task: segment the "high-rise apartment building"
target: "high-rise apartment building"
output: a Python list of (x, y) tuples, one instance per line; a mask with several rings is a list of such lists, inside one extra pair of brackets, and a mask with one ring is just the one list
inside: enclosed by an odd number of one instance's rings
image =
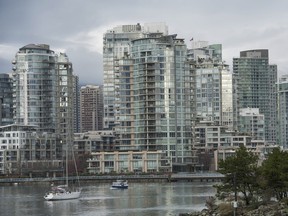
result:
[(13, 62), (15, 64), (13, 76), (14, 78), (14, 105), (15, 111), (14, 116), (16, 124), (31, 125), (37, 125), (40, 131), (50, 132), (54, 132), (56, 128), (56, 96), (55, 98), (57, 76), (56, 78), (56, 54), (50, 49), (49, 45), (41, 44), (37, 45), (33, 44), (29, 44), (19, 49)]
[(4, 126), (6, 125), (13, 124), (13, 84), (11, 74), (0, 74), (0, 126)]
[(277, 81), (277, 65), (269, 65), (269, 54), (267, 49), (260, 49), (256, 50), (240, 51), (240, 58), (233, 58), (233, 71), (235, 78), (234, 82), (235, 86), (235, 93), (234, 97), (235, 107), (236, 107), (235, 112), (236, 122), (239, 123), (239, 114), (240, 108), (259, 108), (259, 113), (264, 114), (265, 122), (265, 140), (270, 143), (276, 143), (276, 127), (277, 105), (276, 83)]
[(277, 128), (278, 130), (278, 141), (279, 145), (286, 149), (288, 148), (288, 120), (287, 122), (288, 114), (288, 75), (284, 75), (280, 77), (278, 84), (278, 123), (279, 127)]
[(202, 41), (197, 41), (192, 43), (192, 48), (188, 52), (188, 58), (192, 61), (195, 68), (193, 78), (195, 81), (194, 87), (196, 104), (195, 107), (198, 120), (210, 121), (217, 125), (227, 126), (229, 129), (233, 129), (233, 114), (232, 83), (232, 74), (229, 70), (229, 66), (222, 61), (222, 45), (220, 44), (208, 45), (208, 42)]
[[(171, 158), (173, 163), (178, 163), (182, 164), (190, 162), (191, 156), (191, 118), (190, 99), (191, 99), (190, 76), (187, 66), (187, 48), (183, 39), (177, 39), (175, 35), (166, 35), (168, 36), (151, 37), (134, 40), (131, 44), (131, 56), (133, 60), (133, 98), (131, 105), (133, 113), (134, 130), (134, 137), (129, 139), (139, 150), (163, 150)], [(123, 134), (131, 128), (128, 124)], [(120, 112), (122, 111), (120, 105)]]
[(73, 135), (73, 82), (73, 73), (72, 64), (65, 53), (57, 54), (50, 49), (49, 45), (43, 44), (29, 44), (19, 49), (13, 61), (14, 66), (13, 69), (13, 86), (14, 96), (13, 100), (14, 106), (14, 118), (16, 124), (25, 125), (32, 125), (37, 126), (40, 132), (50, 132), (62, 135), (63, 144), (67, 141), (71, 142)]
[(95, 131), (102, 130), (103, 128), (103, 95), (102, 86), (90, 85), (85, 85), (87, 86), (82, 86), (80, 90), (80, 128), (81, 132)]
[[(73, 143), (73, 128), (75, 115), (74, 102), (76, 85), (76, 78), (73, 74), (73, 69), (72, 64), (65, 53), (56, 53), (50, 49), (49, 45), (43, 44), (29, 44), (19, 49), (15, 56), (12, 77), (13, 75), (13, 112), (14, 124), (2, 127), (2, 131), (10, 130), (9, 133), (14, 140), (18, 135), (18, 131), (24, 130), (29, 132), (27, 135), (28, 140), (22, 139), (23, 133), (19, 133), (19, 141), (11, 140), (5, 143), (11, 147), (4, 149), (2, 155), (7, 156), (13, 155), (13, 164), (19, 168), (20, 163), (22, 170), (27, 169), (31, 171), (36, 165), (54, 169), (55, 167), (48, 164), (58, 163), (58, 168), (63, 166), (61, 161), (65, 155), (63, 152), (68, 145)], [(11, 153), (6, 149), (13, 149)], [(14, 171), (19, 170), (15, 168)]]
[(150, 24), (146, 24), (142, 27), (140, 24), (132, 25), (126, 25), (118, 26), (112, 29), (107, 31), (104, 35), (103, 50), (103, 58), (104, 80), (103, 92), (104, 98), (104, 129), (111, 129), (118, 125), (119, 125), (119, 84), (119, 62), (122, 58), (127, 57), (130, 53), (130, 45), (131, 41), (136, 39), (143, 38), (152, 33), (156, 35), (160, 34), (164, 35), (168, 35), (168, 29), (166, 25), (162, 23), (154, 23)]
[(116, 140), (116, 149), (122, 150), (153, 151), (159, 150), (164, 151), (174, 166), (191, 164), (191, 85), (190, 74), (187, 62), (187, 47), (183, 39), (179, 39), (174, 35), (168, 35), (167, 27), (163, 24), (147, 25), (142, 26), (138, 24), (132, 27), (122, 26), (107, 32), (104, 37), (104, 110), (105, 127), (115, 127), (117, 137)]

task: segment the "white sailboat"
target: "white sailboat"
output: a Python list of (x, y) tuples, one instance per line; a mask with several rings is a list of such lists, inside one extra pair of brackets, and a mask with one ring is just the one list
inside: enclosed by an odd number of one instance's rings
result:
[(66, 171), (66, 184), (57, 186), (51, 185), (51, 190), (45, 194), (44, 199), (49, 201), (64, 200), (76, 199), (80, 198), (81, 193), (81, 189), (80, 187), (78, 173), (76, 164), (73, 152), (73, 150), (72, 149), (72, 154), (75, 167), (77, 176), (78, 183), (78, 187), (76, 188), (70, 189), (68, 183), (68, 148), (66, 145)]
[(64, 200), (76, 199), (80, 198), (81, 192), (81, 190), (77, 191), (70, 191), (68, 187), (65, 185), (59, 185), (61, 186), (52, 187), (51, 191), (49, 191), (46, 195), (45, 193), (44, 199), (49, 201)]

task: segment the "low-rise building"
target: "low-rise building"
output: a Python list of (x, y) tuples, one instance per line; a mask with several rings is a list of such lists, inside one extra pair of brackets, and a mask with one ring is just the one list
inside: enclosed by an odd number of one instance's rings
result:
[(144, 173), (167, 172), (171, 172), (172, 168), (170, 163), (165, 155), (165, 152), (161, 151), (127, 151), (123, 152), (117, 151), (109, 152), (105, 152), (95, 152), (91, 153), (91, 157), (88, 160), (88, 172), (92, 174), (109, 173)]
[(116, 149), (114, 149), (115, 143), (115, 132), (111, 130), (104, 130), (102, 131), (90, 131), (82, 133), (75, 133), (74, 136), (74, 152), (78, 155), (86, 154), (90, 154), (91, 152), (102, 151), (112, 151)]
[[(247, 117), (251, 118), (251, 124), (255, 123), (258, 127), (259, 130), (255, 130), (256, 126), (250, 128), (254, 128), (254, 133), (246, 128), (248, 130), (238, 131), (229, 131), (226, 126), (222, 126), (216, 125), (212, 122), (206, 121), (201, 121), (197, 124), (195, 132), (195, 147), (198, 149), (199, 165), (202, 169), (207, 170), (214, 171), (218, 169), (218, 164), (220, 159), (224, 159), (230, 155), (234, 155), (237, 148), (244, 146), (248, 149), (252, 151), (259, 156), (259, 164), (265, 159), (265, 154), (262, 154), (262, 152), (266, 152), (270, 149), (275, 148), (275, 145), (269, 145), (264, 139), (261, 135), (264, 127), (263, 120), (263, 116), (257, 114), (255, 117), (254, 113), (252, 116), (247, 114), (249, 110), (243, 110), (248, 116)], [(257, 113), (257, 110), (251, 110), (255, 113)], [(259, 132), (258, 135), (255, 133)]]
[(11, 124), (13, 125), (1, 126), (0, 129), (0, 174), (10, 175), (11, 174), (15, 175), (19, 175), (35, 173), (44, 173), (46, 172), (48, 176), (49, 172), (53, 172), (53, 176), (57, 172), (62, 172), (63, 165), (62, 162), (62, 151), (61, 140), (53, 133), (38, 132), (38, 126), (27, 125), (23, 125)]
[(251, 136), (246, 133), (241, 133), (233, 131), (229, 131), (227, 127), (228, 126), (222, 126), (216, 125), (212, 122), (208, 121), (201, 121), (197, 124), (195, 132), (196, 141), (195, 139), (195, 145), (199, 150), (200, 151), (215, 150), (223, 146), (232, 146), (237, 147), (241, 145), (250, 145), (251, 141)]

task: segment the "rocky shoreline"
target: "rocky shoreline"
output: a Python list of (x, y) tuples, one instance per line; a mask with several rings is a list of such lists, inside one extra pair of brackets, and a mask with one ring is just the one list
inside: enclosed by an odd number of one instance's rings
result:
[[(271, 202), (257, 206), (251, 206), (241, 207), (237, 208), (236, 216), (288, 216), (288, 206), (287, 199), (286, 201), (278, 202)], [(183, 213), (178, 215), (181, 216), (229, 216), (233, 215), (234, 211), (233, 206), (229, 203), (221, 203), (217, 205), (216, 205), (211, 208), (206, 208), (199, 212)]]

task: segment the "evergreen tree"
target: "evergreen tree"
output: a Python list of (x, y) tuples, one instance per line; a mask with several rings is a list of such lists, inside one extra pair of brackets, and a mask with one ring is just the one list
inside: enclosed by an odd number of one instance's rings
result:
[(257, 179), (257, 168), (258, 156), (251, 152), (246, 149), (246, 148), (242, 146), (238, 149), (237, 149), (234, 156), (227, 157), (226, 159), (219, 162), (219, 172), (225, 175), (225, 177), (221, 185), (216, 185), (217, 191), (217, 196), (221, 198), (224, 194), (225, 198), (229, 194), (235, 193), (237, 199), (237, 193), (240, 193), (245, 201), (246, 205), (249, 205), (254, 195), (255, 191), (257, 191), (258, 187), (256, 179)]
[(262, 180), (260, 183), (261, 188), (263, 192), (272, 191), (271, 196), (276, 198), (280, 200), (287, 196), (288, 186), (288, 152), (281, 151), (278, 147), (272, 151), (273, 152), (268, 155), (268, 157), (263, 163), (261, 167), (261, 172)]

